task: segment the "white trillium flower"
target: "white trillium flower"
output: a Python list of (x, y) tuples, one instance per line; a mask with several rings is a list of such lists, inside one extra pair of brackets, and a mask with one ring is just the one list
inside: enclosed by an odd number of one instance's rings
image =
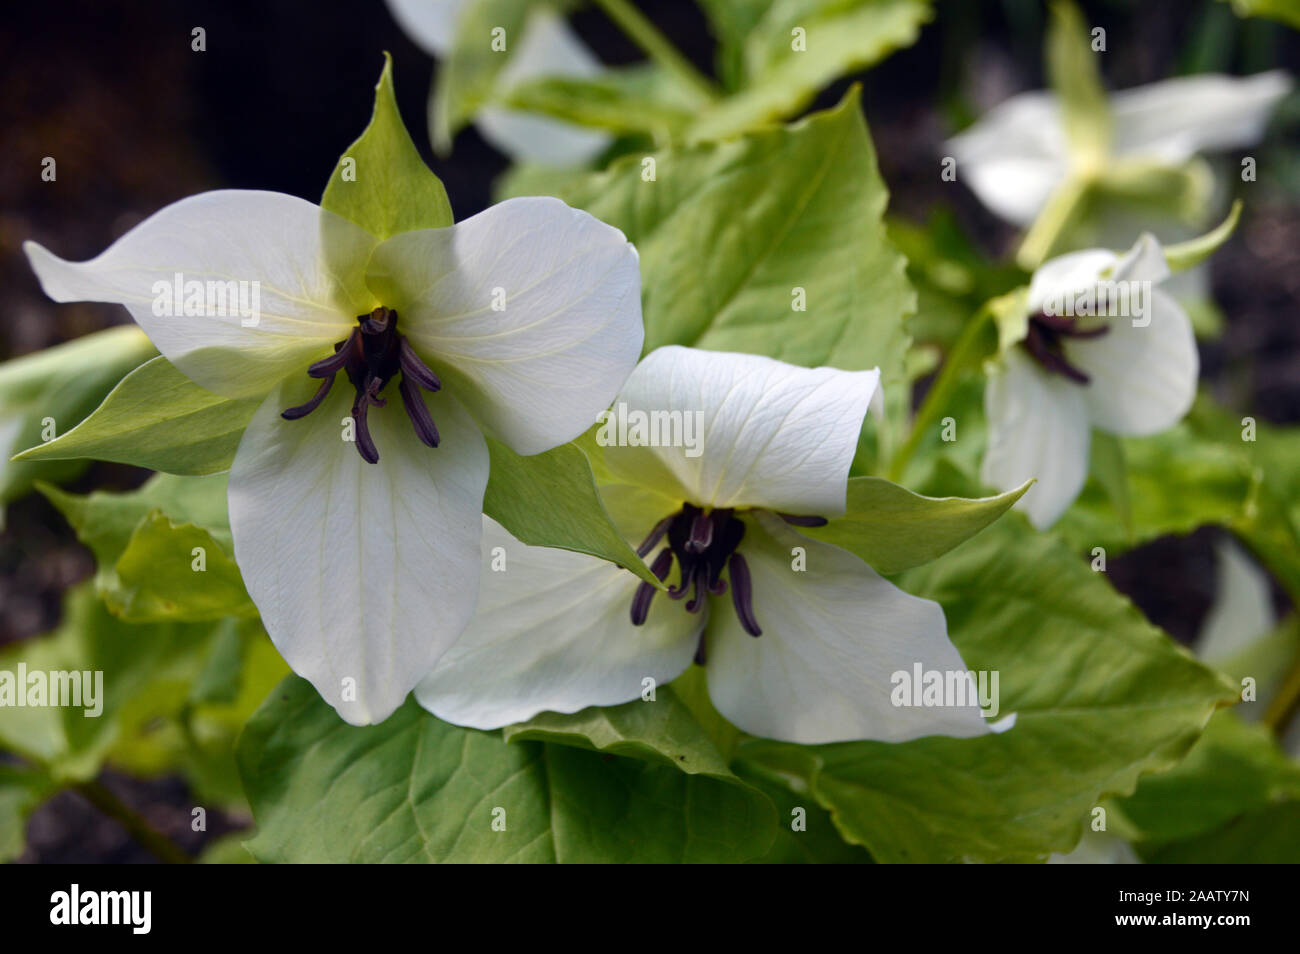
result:
[(516, 723), (548, 710), (565, 713), (637, 700), (648, 686), (665, 685), (695, 661), (704, 664), (712, 704), (739, 728), (756, 735), (807, 744), (870, 738), (896, 742), (928, 735), (971, 736), (989, 731), (976, 701), (948, 707), (897, 707), (891, 703), (892, 676), (913, 670), (966, 671), (938, 604), (909, 595), (882, 578), (855, 555), (799, 532), (845, 513), (848, 471), (865, 414), (879, 393), (879, 372), (800, 368), (760, 356), (709, 352), (674, 346), (655, 350), (634, 370), (617, 402), (631, 420), (640, 413), (700, 422), (698, 455), (678, 446), (607, 446), (602, 458), (610, 480), (601, 493), (615, 522), (645, 557), (656, 551), (651, 569), (671, 587), (666, 594), (601, 560), (563, 550), (526, 546), (487, 518), (479, 610), (464, 634), (415, 691), (419, 702), (444, 721), (485, 729)]
[[(487, 141), (511, 158), (555, 166), (585, 165), (603, 152), (611, 142), (609, 134), (559, 120), (492, 105), (481, 110), (474, 123)], [(517, 46), (511, 46), (508, 61), (496, 80), (503, 92), (516, 84), (548, 76), (586, 78), (600, 74), (604, 67), (557, 12), (541, 4), (529, 16)], [(387, 0), (390, 12), (406, 34), (427, 54), (440, 59), (451, 49), (466, 0)]]
[[(1187, 412), (1194, 399), (1200, 363), (1190, 320), (1179, 304), (1157, 286), (1170, 274), (1161, 247), (1151, 235), (1144, 235), (1123, 257), (1106, 250), (1079, 251), (1048, 261), (1034, 273), (1028, 292), (1026, 334), (992, 367), (985, 395), (985, 410), (991, 433), (981, 472), (985, 483), (1008, 491), (1032, 477), (1038, 481), (1016, 504), (1039, 529), (1049, 527), (1069, 508), (1087, 480), (1091, 428), (1123, 436), (1149, 436), (1174, 426)], [(1096, 310), (1142, 311), (1117, 317), (1098, 317)], [(1093, 315), (1081, 317), (1078, 305), (1090, 302)], [(1116, 308), (1127, 297), (1129, 309)]]
[[(1109, 101), (1113, 124), (1112, 161), (1145, 161), (1167, 166), (1178, 166), (1199, 153), (1229, 149), (1258, 141), (1276, 103), (1293, 88), (1288, 73), (1278, 70), (1243, 78), (1208, 74), (1167, 80), (1113, 94)], [(946, 149), (957, 160), (963, 179), (985, 206), (1002, 218), (1021, 227), (1033, 223), (1050, 197), (1071, 171), (1072, 157), (1057, 96), (1045, 90), (1015, 95), (981, 117), (974, 125), (948, 142)]]
[[(241, 438), (229, 480), (229, 507), (236, 559), (268, 632), (284, 659), (352, 724), (387, 718), (458, 635), (472, 614), (477, 590), (482, 501), (490, 467), (484, 430), (522, 454), (535, 454), (579, 436), (608, 404), (636, 363), (643, 341), (637, 255), (621, 232), (552, 198), (511, 199), (450, 227), (401, 233), (381, 242), (363, 229), (300, 198), (271, 192), (215, 191), (184, 199), (152, 215), (92, 261), (70, 264), (30, 241), (24, 247), (46, 293), (57, 301), (95, 300), (124, 304), (163, 355), (196, 384), (229, 398), (266, 397)], [(183, 276), (186, 286), (239, 280), (259, 283), (260, 313), (254, 321), (219, 308), (156, 313), (157, 295)], [(353, 387), (331, 387), (341, 371)]]

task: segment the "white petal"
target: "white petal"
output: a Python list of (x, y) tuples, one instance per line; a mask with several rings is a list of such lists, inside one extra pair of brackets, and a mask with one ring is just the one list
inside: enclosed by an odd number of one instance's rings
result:
[[(584, 165), (604, 151), (612, 140), (607, 133), (546, 117), (491, 106), (479, 114), (475, 123), (486, 140), (510, 157), (555, 166)], [(602, 64), (579, 39), (562, 17), (547, 9), (540, 9), (528, 20), (523, 38), (512, 53), (497, 82), (503, 91), (527, 81), (548, 76), (588, 78), (602, 72)]]
[(452, 47), (459, 17), (468, 0), (387, 0), (390, 13), (407, 36), (427, 54), (437, 57), (444, 56)]
[(390, 394), (387, 408), (370, 408), (370, 429), (381, 459), (374, 466), (363, 461), (353, 443), (342, 439), (353, 392), (342, 374), (324, 404), (301, 420), (282, 421), (279, 411), (302, 402), (311, 391), (293, 382), (276, 389), (257, 411), (242, 440), (230, 474), (229, 507), (237, 563), (272, 640), (293, 670), (309, 680), (348, 723), (367, 724), (384, 720), (460, 634), (472, 614), (479, 580), (481, 505), (488, 474), (488, 452), (483, 437), (465, 411), (441, 392), (426, 402), (441, 434), (441, 446), (432, 450), (417, 441), (398, 395)]
[(1221, 539), (1216, 542), (1216, 574), (1215, 597), (1195, 642), (1195, 650), (1202, 659), (1212, 663), (1223, 663), (1247, 648), (1252, 643), (1268, 634), (1277, 623), (1268, 577), (1254, 561), (1232, 539)]
[(1091, 249), (1065, 254), (1049, 260), (1033, 272), (1026, 303), (1031, 314), (1047, 310), (1051, 313), (1061, 313), (1061, 302), (1088, 288), (1096, 286), (1104, 271), (1115, 268), (1120, 258), (1113, 252), (1102, 249)]
[(402, 332), (443, 377), (451, 391), (490, 432), (524, 455), (537, 453), (573, 439), (587, 429), (613, 398), (636, 363), (643, 341), (637, 253), (620, 231), (553, 198), (529, 197), (509, 200), (448, 228), (403, 233), (387, 240), (375, 250), (368, 275), (374, 292), (399, 314)]
[[(301, 199), (279, 193), (229, 190), (203, 193), (169, 205), (130, 230), (97, 258), (81, 263), (66, 262), (31, 241), (23, 246), (47, 294), (56, 301), (94, 300), (124, 304), (162, 354), (199, 385), (230, 398), (263, 395), (288, 374), (329, 353), (329, 346), (346, 336), (359, 314), (370, 309), (360, 274), (375, 240), (360, 228)], [(221, 315), (205, 303), (204, 314), (172, 314), (167, 305), (178, 276), (182, 283), (196, 282), (226, 291), (228, 282), (245, 282), (246, 315), (227, 305)]]
[(545, 710), (572, 713), (593, 705), (614, 705), (640, 698), (647, 678), (660, 687), (675, 678), (691, 663), (705, 616), (689, 613), (662, 593), (655, 595), (645, 625), (631, 625), (630, 610), (639, 581), (628, 572), (603, 560), (563, 550), (525, 546), (489, 517), (483, 517), (483, 567), (478, 610), (462, 637), (443, 657), (416, 690), (417, 701), (440, 718), (458, 725), (489, 729), (523, 721)]
[(1170, 79), (1117, 93), (1111, 98), (1115, 137), (1114, 148), (1117, 155), (1154, 158), (1177, 163), (1201, 151), (1226, 149), (1252, 144), (1260, 138), (1274, 106), (1292, 89), (1292, 81), (1285, 71), (1277, 70), (1246, 77), (1208, 74)]
[(989, 441), (980, 473), (985, 483), (1003, 491), (1014, 489), (1031, 477), (1038, 480), (1016, 504), (1040, 530), (1049, 526), (1069, 507), (1082, 488), (1087, 477), (1090, 436), (1089, 419), (1082, 386), (1059, 375), (1047, 373), (1017, 347), (1009, 351), (1003, 364), (991, 374), (985, 393), (985, 411), (989, 426)]
[(1144, 318), (1117, 317), (1104, 320), (1108, 333), (1096, 338), (1066, 340), (1064, 347), (1066, 358), (1091, 377), (1089, 383), (1082, 389), (1092, 424), (1100, 429), (1124, 436), (1146, 436), (1164, 431), (1176, 424), (1187, 412), (1194, 401), (1199, 370), (1199, 357), (1190, 320), (1177, 301), (1152, 285)]
[[(828, 517), (844, 513), (847, 478), (865, 413), (879, 387), (879, 370), (848, 372), (830, 368), (806, 369), (761, 356), (667, 346), (650, 353), (631, 375), (611, 414), (610, 424), (597, 433), (598, 441), (620, 443), (605, 454), (608, 467), (626, 480), (662, 489), (676, 487), (679, 497), (703, 507), (760, 507), (776, 511)], [(649, 422), (679, 420), (681, 440), (674, 440), (673, 428), (633, 429), (637, 414)], [(648, 438), (662, 446), (624, 446)], [(628, 427), (621, 426), (625, 411)]]
[(1052, 95), (1040, 92), (1032, 92), (1014, 96), (988, 112), (969, 128), (945, 144), (948, 154), (957, 159), (957, 179), (966, 183), (988, 208), (1004, 219), (1018, 225), (1027, 225), (1033, 222), (1051, 194), (1067, 174), (1068, 162), (1059, 110)]
[[(707, 637), (706, 666), (710, 696), (718, 711), (741, 729), (752, 734), (802, 744), (816, 744), (862, 739), (899, 742), (931, 735), (967, 737), (991, 731), (972, 695), (964, 705), (928, 706), (894, 705), (893, 692), (897, 672), (911, 678), (917, 663), (925, 670), (965, 673), (966, 667), (947, 635), (943, 610), (937, 603), (913, 597), (884, 580), (859, 559), (841, 548), (804, 538), (767, 513), (750, 520), (740, 548), (752, 573), (754, 614), (763, 634), (755, 638), (742, 629), (734, 612), (716, 597)], [(791, 550), (797, 546), (806, 550), (807, 569), (801, 572), (792, 568)]]

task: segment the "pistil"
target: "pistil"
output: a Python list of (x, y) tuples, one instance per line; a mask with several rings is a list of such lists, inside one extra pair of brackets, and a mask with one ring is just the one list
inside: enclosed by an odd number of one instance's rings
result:
[(351, 412), (355, 428), (355, 443), (363, 459), (373, 464), (378, 462), (379, 454), (369, 431), (367, 416), (370, 407), (386, 407), (387, 400), (379, 396), (390, 380), (400, 373), (399, 390), (405, 410), (418, 438), (429, 447), (438, 447), (439, 434), (419, 389), (435, 392), (441, 388), (441, 381), (420, 359), (404, 336), (397, 332), (397, 312), (381, 306), (370, 313), (358, 316), (358, 325), (345, 340), (335, 344), (333, 355), (312, 364), (306, 373), (323, 381), (316, 394), (304, 404), (283, 411), (281, 416), (288, 420), (301, 419), (319, 407), (329, 393), (338, 372), (345, 371), (356, 392)]

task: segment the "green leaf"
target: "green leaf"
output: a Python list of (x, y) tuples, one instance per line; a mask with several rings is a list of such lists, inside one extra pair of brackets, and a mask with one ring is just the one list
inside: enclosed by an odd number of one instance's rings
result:
[(883, 575), (896, 573), (931, 561), (976, 535), (1008, 510), (1031, 487), (1032, 481), (1015, 490), (993, 497), (977, 499), (923, 497), (880, 477), (853, 477), (848, 481), (847, 512), (820, 528), (800, 528), (804, 534), (850, 551)]
[(1046, 67), (1051, 86), (1060, 100), (1063, 124), (1076, 162), (1087, 168), (1099, 168), (1110, 149), (1111, 121), (1107, 95), (1101, 79), (1097, 56), (1091, 48), (1088, 29), (1078, 8), (1068, 0), (1053, 0), (1050, 6), (1051, 15), (1046, 44)]
[[(887, 194), (854, 90), (838, 106), (786, 128), (767, 130), (731, 142), (662, 151), (654, 156), (655, 180), (645, 182), (641, 156), (626, 156), (607, 171), (561, 189), (560, 198), (623, 230), (640, 252), (647, 351), (667, 344), (764, 354), (804, 366), (831, 365), (850, 370), (880, 366), (887, 405), (897, 420), (908, 398), (903, 358), (908, 344), (902, 317), (915, 308), (915, 295), (905, 277), (905, 259), (888, 243), (882, 219)], [(804, 289), (807, 311), (795, 311), (796, 289)]]
[(740, 786), (647, 761), (534, 742), (506, 743), (499, 734), (458, 728), (437, 720), (411, 700), (381, 725), (359, 728), (344, 724), (306, 681), (290, 677), (249, 721), (239, 745), (240, 766), (259, 831), (245, 847), (260, 862), (354, 861), (539, 862), (730, 862), (763, 855), (772, 840), (772, 807)]
[(1133, 535), (1133, 512), (1128, 487), (1128, 474), (1123, 442), (1117, 436), (1101, 431), (1094, 431), (1091, 436), (1090, 453), (1090, 472), (1106, 493), (1125, 535), (1131, 539)]
[(46, 448), (62, 440), (70, 428), (92, 411), (123, 376), (156, 353), (145, 334), (133, 325), (86, 335), (82, 338), (0, 364), (0, 527), (3, 527), (4, 505), (29, 491), (37, 480), (60, 481), (75, 474), (78, 465), (46, 463), (51, 455), (27, 454), (17, 461), (9, 459), (22, 449), (41, 442), (48, 418), (58, 434), (40, 447)]
[(208, 531), (191, 523), (175, 523), (160, 511), (154, 510), (137, 526), (114, 567), (118, 586), (104, 595), (111, 609), (127, 621), (146, 622), (169, 620), (198, 621), (257, 616), (257, 610), (247, 593), (237, 566)]
[(373, 116), (367, 128), (342, 156), (327, 185), (321, 203), (323, 208), (359, 225), (381, 240), (402, 232), (447, 226), (453, 223), (452, 209), (442, 183), (424, 162), (410, 137), (398, 111), (393, 84), (391, 57), (386, 52), (384, 66), (377, 86)]
[(1226, 219), (1212, 230), (1194, 239), (1164, 247), (1164, 255), (1171, 271), (1178, 272), (1194, 267), (1209, 257), (1233, 234), (1240, 219), (1243, 203), (1239, 200), (1235, 200)]
[[(79, 497), (42, 484), (41, 490), (70, 523), (80, 539), (95, 555), (97, 566), (96, 589), (116, 614), (135, 619), (207, 619), (226, 615), (212, 600), (221, 600), (230, 614), (251, 615), (250, 605), (233, 562), (233, 543), (228, 525), (225, 474), (191, 479), (158, 474), (136, 491), (121, 494), (99, 491)], [(191, 569), (194, 546), (204, 547), (213, 587), (195, 585), (199, 575)]]
[(53, 634), (7, 648), (0, 656), (0, 671), (16, 673), (21, 663), (29, 673), (71, 670), (102, 674), (98, 716), (86, 714), (86, 705), (60, 707), (0, 707), (0, 746), (35, 763), (58, 782), (81, 781), (96, 776), (112, 749), (132, 733), (144, 731), (159, 719), (180, 710), (219, 629), (211, 624), (128, 624), (110, 614), (87, 585), (69, 591), (64, 606), (64, 621)]
[(46, 774), (38, 769), (0, 764), (0, 863), (10, 862), (21, 854), (25, 845), (25, 833), (27, 820), (36, 807), (55, 790), (56, 786)]
[(1262, 726), (1245, 722), (1232, 711), (1217, 712), (1205, 732), (1183, 761), (1169, 771), (1144, 778), (1134, 794), (1117, 801), (1130, 840), (1139, 839), (1144, 854), (1166, 843), (1191, 838), (1224, 826), (1236, 818), (1283, 801), (1300, 802), (1300, 767), (1281, 751), (1271, 733)]
[(1244, 815), (1218, 830), (1144, 854), (1144, 860), (1149, 863), (1174, 864), (1294, 864), (1300, 855), (1300, 801), (1288, 801)]
[(671, 78), (661, 71), (639, 66), (603, 72), (593, 77), (544, 77), (515, 84), (502, 98), (505, 106), (527, 112), (540, 113), (575, 124), (620, 133), (646, 132), (659, 142), (666, 142), (679, 137), (697, 115), (697, 104), (688, 96), (683, 96)]
[(145, 363), (123, 378), (83, 422), (50, 442), (28, 449), (18, 456), (21, 461), (85, 458), (113, 461), (186, 476), (202, 476), (228, 470), (248, 421), (261, 403), (260, 399), (230, 400), (195, 385), (161, 355)]
[(821, 89), (839, 77), (871, 66), (893, 51), (916, 42), (921, 26), (933, 16), (927, 0), (779, 0), (768, 4), (760, 21), (749, 26), (754, 11), (743, 6), (735, 15), (735, 25), (747, 25), (743, 42), (743, 77), (740, 91), (705, 110), (686, 135), (693, 141), (724, 139), (766, 123), (790, 117), (807, 107)]
[(608, 560), (626, 568), (657, 587), (663, 587), (613, 523), (598, 494), (589, 457), (573, 442), (533, 456), (520, 456), (494, 438), (487, 438), (490, 454), (490, 475), (484, 499), (484, 511), (525, 544), (571, 550)]
[[(530, 7), (529, 0), (466, 0), (458, 16), (456, 33), (449, 51), (440, 61), (434, 86), (431, 125), (435, 148), (441, 153), (450, 150), (452, 138), (480, 109), (494, 99), (500, 74), (523, 38)], [(493, 50), (494, 32), (498, 29), (504, 30), (505, 49)]]
[(1190, 748), (1216, 706), (1236, 699), (1236, 688), (1202, 665), (1147, 622), (1132, 605), (1060, 543), (1034, 532), (1020, 515), (1012, 514), (941, 559), (903, 575), (900, 584), (909, 592), (941, 602), (953, 640), (970, 670), (999, 671), (1000, 715), (1018, 714), (1010, 731), (969, 739), (932, 737), (901, 744), (864, 742), (802, 748), (763, 741), (744, 742), (737, 757), (765, 769), (803, 778), (848, 841), (864, 845), (879, 862), (1031, 860), (1072, 849), (1092, 808), (1107, 794), (1131, 794), (1141, 774), (1170, 767)]
[(831, 815), (818, 805), (801, 779), (765, 772), (753, 765), (739, 764), (736, 771), (742, 779), (768, 796), (775, 806), (777, 815), (776, 836), (770, 852), (753, 863), (778, 864), (870, 864), (873, 860), (868, 852), (859, 846), (846, 843), (835, 828)]

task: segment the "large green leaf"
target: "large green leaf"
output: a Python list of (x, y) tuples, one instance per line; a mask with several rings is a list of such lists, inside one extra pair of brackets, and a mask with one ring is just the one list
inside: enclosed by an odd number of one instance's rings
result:
[(451, 207), (442, 183), (424, 162), (409, 135), (398, 111), (393, 84), (391, 57), (385, 53), (385, 62), (376, 90), (374, 110), (371, 121), (363, 133), (340, 158), (322, 197), (321, 207), (359, 225), (381, 240), (401, 232), (451, 225), (453, 220)]
[[(731, 142), (668, 150), (655, 154), (655, 181), (644, 181), (642, 157), (631, 155), (607, 170), (558, 190), (561, 198), (622, 229), (640, 251), (647, 350), (669, 344), (764, 354), (805, 366), (832, 365), (851, 370), (880, 366), (887, 400), (897, 414), (907, 400), (904, 365), (907, 342), (902, 317), (914, 308), (915, 296), (906, 279), (904, 258), (887, 241), (882, 216), (888, 197), (854, 91), (838, 106), (790, 127), (762, 131)], [(806, 293), (806, 311), (795, 311), (796, 288)]]
[[(791, 117), (807, 106), (824, 86), (844, 75), (874, 64), (895, 50), (912, 44), (932, 14), (928, 0), (775, 0), (767, 5), (761, 19), (747, 30), (743, 43), (743, 77), (740, 90), (704, 111), (686, 135), (696, 141), (726, 138), (770, 121)], [(744, 5), (735, 18), (737, 27), (751, 18), (753, 12)], [(795, 30), (803, 31), (796, 41)]]
[(1062, 544), (1034, 532), (1020, 515), (1009, 515), (972, 540), (931, 564), (904, 574), (900, 583), (910, 592), (942, 603), (953, 639), (970, 669), (1000, 672), (1000, 714), (1017, 713), (1017, 723), (1007, 732), (970, 739), (932, 737), (901, 744), (862, 742), (804, 748), (763, 741), (742, 743), (737, 756), (767, 769), (802, 778), (848, 840), (866, 846), (878, 861), (1031, 860), (1074, 847), (1090, 809), (1108, 794), (1131, 794), (1141, 774), (1170, 767), (1191, 747), (1216, 706), (1235, 700), (1237, 688), (1206, 668), (1143, 619), (1139, 612)]
[(1180, 764), (1166, 772), (1144, 778), (1134, 795), (1117, 800), (1131, 839), (1143, 841), (1142, 850), (1146, 854), (1168, 843), (1206, 834), (1242, 816), (1284, 801), (1300, 802), (1300, 766), (1283, 754), (1269, 730), (1260, 725), (1245, 722), (1232, 711), (1221, 711), (1211, 720), (1203, 736)]
[(998, 496), (978, 499), (923, 497), (882, 478), (854, 477), (848, 481), (847, 512), (822, 527), (800, 529), (807, 535), (835, 545), (854, 553), (880, 573), (891, 574), (929, 562), (974, 536), (1003, 514), (1028, 490), (1030, 483)]
[[(261, 862), (388, 861), (735, 862), (763, 855), (772, 840), (771, 805), (758, 802), (743, 787), (652, 762), (536, 742), (505, 743), (500, 734), (458, 728), (439, 721), (410, 700), (381, 725), (359, 728), (344, 724), (307, 682), (291, 677), (277, 689), (247, 725), (239, 746), (239, 762), (259, 831), (246, 847)], [(504, 830), (493, 830), (497, 819), (504, 821)]]
[(698, 114), (698, 101), (683, 92), (673, 78), (656, 68), (639, 64), (635, 66), (604, 71), (592, 77), (543, 77), (513, 85), (503, 97), (505, 105), (522, 111), (542, 113), (574, 124), (623, 133), (646, 132), (659, 143), (678, 139)]
[(50, 442), (33, 447), (19, 456), (23, 462), (75, 458), (92, 458), (130, 464), (179, 475), (200, 476), (228, 470), (245, 428), (261, 399), (230, 400), (195, 385), (161, 355), (136, 368), (119, 383), (83, 422)]
[(124, 375), (156, 353), (142, 331), (132, 325), (91, 334), (80, 339), (0, 364), (0, 528), (3, 524), (4, 504), (29, 491), (36, 480), (60, 481), (75, 472), (77, 465), (45, 462), (60, 455), (23, 455), (22, 460), (11, 460), (12, 455), (43, 440), (49, 424), (56, 436), (41, 447), (59, 443), (74, 426), (92, 410)]

